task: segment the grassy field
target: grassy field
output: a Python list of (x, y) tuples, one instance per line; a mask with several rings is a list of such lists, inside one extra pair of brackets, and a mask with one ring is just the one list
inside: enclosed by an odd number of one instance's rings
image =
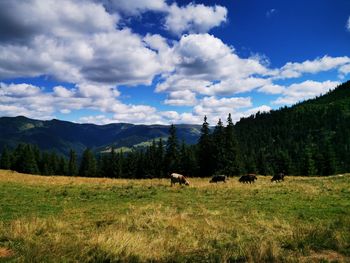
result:
[(238, 183), (237, 178), (231, 178), (227, 184), (209, 184), (207, 179), (190, 179), (191, 187), (170, 187), (170, 180), (123, 180), (33, 176), (0, 170), (0, 262), (350, 262), (350, 175), (335, 176), (322, 178), (288, 177), (284, 183), (270, 183), (270, 177), (259, 176), (257, 182), (253, 185)]

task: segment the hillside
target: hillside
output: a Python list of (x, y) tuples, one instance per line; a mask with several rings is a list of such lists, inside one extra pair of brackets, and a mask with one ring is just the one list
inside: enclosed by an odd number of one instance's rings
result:
[(335, 89), (322, 96), (300, 103), (288, 108), (287, 107), (267, 113), (259, 113), (248, 118), (241, 119), (235, 126), (236, 133), (245, 165), (248, 170), (257, 170), (263, 174), (268, 174), (272, 171), (280, 171), (284, 170), (291, 174), (302, 174), (306, 175), (319, 174), (331, 174), (350, 170), (350, 80)]
[[(64, 121), (56, 120), (44, 121), (31, 119), (21, 116), (16, 117), (0, 117), (0, 152), (5, 145), (13, 147), (22, 142), (38, 145), (41, 150), (52, 150), (65, 155), (73, 148), (79, 155), (87, 146), (98, 151), (102, 151), (113, 145), (118, 148), (125, 147), (132, 147), (136, 145), (142, 145), (155, 138), (166, 138), (168, 135), (169, 126), (161, 125), (136, 125), (125, 123), (120, 123), (104, 125), (84, 124), (80, 124)], [(182, 124), (184, 125), (176, 125), (179, 140), (184, 140), (187, 144), (192, 144), (196, 143), (200, 132), (200, 126)]]

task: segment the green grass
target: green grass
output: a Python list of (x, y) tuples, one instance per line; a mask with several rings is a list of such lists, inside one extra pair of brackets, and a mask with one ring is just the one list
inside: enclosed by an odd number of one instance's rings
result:
[(170, 180), (122, 180), (32, 176), (6, 171), (0, 171), (0, 261), (9, 262), (350, 262), (350, 175), (327, 177), (288, 177), (284, 183), (271, 183), (268, 177), (259, 176), (257, 182), (253, 185), (238, 183), (237, 178), (231, 178), (227, 184), (208, 184), (209, 179), (191, 179), (191, 187), (170, 187)]

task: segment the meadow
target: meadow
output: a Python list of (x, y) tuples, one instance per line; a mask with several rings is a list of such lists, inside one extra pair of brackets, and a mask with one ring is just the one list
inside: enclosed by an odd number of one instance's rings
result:
[(0, 262), (350, 262), (350, 174), (327, 177), (286, 177), (286, 181), (279, 183), (270, 183), (270, 176), (259, 176), (256, 184), (240, 184), (237, 178), (231, 178), (227, 183), (209, 184), (209, 178), (190, 178), (191, 187), (180, 186), (170, 187), (170, 179), (156, 179), (136, 180), (25, 175), (10, 171), (0, 170)]

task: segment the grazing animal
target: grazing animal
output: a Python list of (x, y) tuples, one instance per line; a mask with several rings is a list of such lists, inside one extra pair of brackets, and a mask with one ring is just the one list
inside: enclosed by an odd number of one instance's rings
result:
[(284, 178), (285, 174), (283, 173), (279, 173), (275, 175), (271, 178), (271, 182), (277, 181), (276, 182), (284, 181)]
[(175, 173), (172, 173), (170, 176), (171, 182), (171, 186), (176, 185), (174, 184), (179, 183), (180, 185), (184, 184), (185, 185), (189, 185), (189, 182), (184, 175), (179, 174)]
[(221, 181), (225, 183), (226, 183), (226, 179), (227, 181), (228, 179), (226, 175), (214, 175), (210, 181), (208, 182), (211, 183), (216, 183)]
[(256, 180), (257, 180), (256, 174), (246, 174), (248, 175), (244, 175), (240, 177), (239, 182), (244, 183), (254, 183), (255, 181)]

